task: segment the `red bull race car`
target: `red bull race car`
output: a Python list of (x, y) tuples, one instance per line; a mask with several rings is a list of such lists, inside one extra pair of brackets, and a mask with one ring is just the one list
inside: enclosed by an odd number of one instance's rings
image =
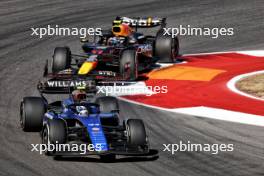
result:
[[(48, 79), (39, 83), (38, 87), (42, 91), (48, 91), (55, 90), (54, 86), (50, 87), (50, 81), (54, 82), (54, 81), (61, 85), (65, 84), (66, 87), (60, 86), (60, 90), (64, 90), (64, 88), (69, 86), (73, 80), (82, 78), (84, 82), (88, 80), (99, 81), (134, 81), (138, 79), (139, 73), (150, 68), (157, 62), (176, 62), (179, 51), (179, 42), (177, 37), (173, 37), (169, 35), (165, 35), (163, 30), (166, 26), (166, 18), (159, 18), (155, 17), (141, 18), (116, 17), (113, 23), (111, 30), (102, 30), (102, 35), (98, 37), (94, 36), (94, 41), (90, 42), (86, 39), (82, 40), (83, 44), (82, 48), (85, 54), (81, 55), (72, 54), (69, 47), (59, 47), (55, 48), (51, 64), (46, 63), (44, 75)], [(156, 27), (160, 27), (155, 36), (145, 35), (137, 31), (140, 28), (147, 28)]]

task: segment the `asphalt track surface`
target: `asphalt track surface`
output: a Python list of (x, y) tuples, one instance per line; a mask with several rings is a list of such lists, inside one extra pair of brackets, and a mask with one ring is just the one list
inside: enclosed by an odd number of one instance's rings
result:
[[(70, 27), (88, 26), (93, 27), (109, 26), (116, 15), (139, 16), (167, 16), (169, 25), (174, 27), (178, 24), (200, 26), (226, 26), (235, 28), (235, 35), (231, 37), (222, 37), (218, 39), (212, 39), (208, 37), (180, 37), (181, 53), (191, 53), (233, 50), (263, 49), (264, 45), (263, 29), (264, 25), (264, 5), (263, 1), (233, 0), (183, 1), (161, 1), (149, 0), (141, 1), (137, 0), (133, 1), (124, 0), (119, 2), (110, 0), (104, 1), (92, 1), (82, 0), (78, 1), (56, 0), (51, 1), (37, 0), (0, 0), (0, 81), (1, 87), (0, 92), (1, 96), (0, 101), (0, 175), (130, 175), (204, 175), (264, 175), (264, 137), (263, 128), (182, 115), (169, 113), (127, 103), (121, 101), (122, 114), (127, 117), (141, 118), (145, 121), (152, 147), (160, 151), (158, 160), (146, 160), (138, 158), (119, 159), (114, 163), (101, 163), (95, 158), (70, 158), (56, 161), (51, 157), (47, 157), (30, 151), (30, 144), (40, 142), (39, 134), (33, 133), (23, 133), (19, 127), (19, 103), (22, 97), (29, 95), (38, 95), (35, 86), (40, 77), (45, 60), (51, 57), (54, 46), (69, 45), (74, 53), (81, 49), (76, 37), (50, 37), (42, 39), (31, 36), (30, 28), (52, 24), (57, 24)], [(164, 143), (178, 143), (180, 140), (196, 143), (234, 143), (234, 152), (222, 153), (215, 155), (204, 152), (179, 152), (174, 155), (162, 151)]]

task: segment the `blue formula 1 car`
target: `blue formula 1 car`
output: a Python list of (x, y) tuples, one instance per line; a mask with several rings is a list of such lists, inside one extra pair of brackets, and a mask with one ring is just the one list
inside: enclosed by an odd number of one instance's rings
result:
[[(117, 99), (113, 97), (98, 97), (93, 102), (85, 100), (85, 94), (80, 93), (72, 93), (69, 98), (68, 98), (63, 101), (58, 101), (48, 104), (46, 99), (43, 97), (25, 97), (21, 103), (20, 114), (20, 118), (21, 126), (24, 131), (41, 131), (42, 143), (47, 145), (52, 144), (68, 144), (67, 150), (61, 151), (56, 150), (50, 151), (46, 151), (46, 154), (56, 156), (71, 156), (94, 155), (99, 155), (103, 159), (114, 159), (116, 155), (137, 156), (149, 156), (149, 145), (143, 121), (139, 119), (130, 119), (120, 122), (119, 107)], [(90, 149), (82, 153), (78, 150), (71, 150), (71, 148), (74, 144), (78, 144), (78, 146), (86, 144)]]

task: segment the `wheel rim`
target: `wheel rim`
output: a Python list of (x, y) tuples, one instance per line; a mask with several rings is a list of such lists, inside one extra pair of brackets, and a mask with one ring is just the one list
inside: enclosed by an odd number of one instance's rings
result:
[(129, 62), (125, 64), (127, 65), (126, 72), (126, 79), (127, 77), (130, 81), (131, 80), (137, 79), (138, 74), (137, 71), (138, 73), (137, 66), (137, 61), (135, 57), (135, 66), (133, 71), (131, 68), (131, 63)]
[[(46, 126), (43, 131), (42, 136), (42, 144), (45, 144), (48, 148), (49, 143), (50, 145), (49, 134), (49, 130), (48, 126)], [(46, 149), (45, 154), (47, 154), (48, 156), (49, 152), (48, 149), (47, 151)]]
[(135, 79), (139, 78), (138, 77), (138, 58), (137, 60), (138, 57), (136, 52), (135, 57), (135, 70), (134, 68), (135, 73), (134, 73), (135, 75)]
[(124, 73), (123, 71), (124, 75), (123, 73), (123, 79), (128, 79), (132, 76), (131, 75), (130, 71), (131, 72), (130, 66), (130, 62), (128, 62), (124, 64)]
[(46, 128), (45, 128), (42, 135), (42, 143), (44, 144), (48, 144), (48, 133)]
[(50, 143), (49, 132), (49, 127), (50, 126), (46, 125), (43, 132), (42, 137), (43, 135), (42, 140), (44, 142), (46, 143), (44, 144), (50, 144), (51, 142)]
[(129, 125), (126, 125), (127, 137), (127, 141), (130, 145), (131, 141), (131, 137), (130, 132)]
[(172, 60), (175, 61), (177, 56), (176, 53), (177, 45), (176, 47), (177, 43), (177, 41), (176, 43), (174, 39), (172, 39), (171, 50), (172, 54), (171, 52), (172, 58)]

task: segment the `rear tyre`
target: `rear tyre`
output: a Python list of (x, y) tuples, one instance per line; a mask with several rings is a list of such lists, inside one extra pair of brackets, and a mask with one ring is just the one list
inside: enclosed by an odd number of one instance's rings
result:
[[(110, 113), (114, 111), (117, 112), (119, 112), (119, 107), (118, 100), (114, 97), (106, 96), (108, 97), (100, 97), (96, 99), (95, 103), (99, 105), (100, 109), (100, 113)], [(118, 126), (119, 124), (119, 116), (117, 115), (111, 118), (101, 118), (101, 121), (102, 125), (107, 126)]]
[(132, 145), (141, 146), (145, 146), (147, 143), (147, 137), (145, 127), (143, 121), (140, 119), (130, 119), (128, 120), (127, 121), (126, 126), (128, 138), (128, 144)]
[(122, 53), (120, 57), (120, 74), (123, 78), (124, 79), (132, 81), (136, 80), (138, 76), (137, 60), (136, 55), (136, 51), (133, 49), (125, 49)]
[(95, 103), (99, 105), (100, 109), (100, 112), (103, 113), (109, 113), (113, 111), (117, 111), (119, 110), (119, 106), (117, 98), (109, 96), (105, 96), (107, 97), (98, 97), (95, 101)]
[(43, 99), (39, 97), (24, 97), (20, 105), (20, 124), (24, 132), (25, 131), (41, 131), (43, 124), (43, 118), (44, 114), (46, 111), (46, 107)]
[(56, 47), (54, 51), (54, 55), (53, 56), (51, 65), (52, 67), (52, 72), (55, 73), (56, 73), (63, 70), (70, 68), (71, 60), (71, 52), (69, 48), (67, 47)]
[(154, 55), (160, 59), (160, 62), (175, 62), (179, 53), (179, 44), (178, 37), (173, 38), (169, 35), (162, 35), (164, 34), (164, 30), (161, 30), (157, 33), (154, 45)]

